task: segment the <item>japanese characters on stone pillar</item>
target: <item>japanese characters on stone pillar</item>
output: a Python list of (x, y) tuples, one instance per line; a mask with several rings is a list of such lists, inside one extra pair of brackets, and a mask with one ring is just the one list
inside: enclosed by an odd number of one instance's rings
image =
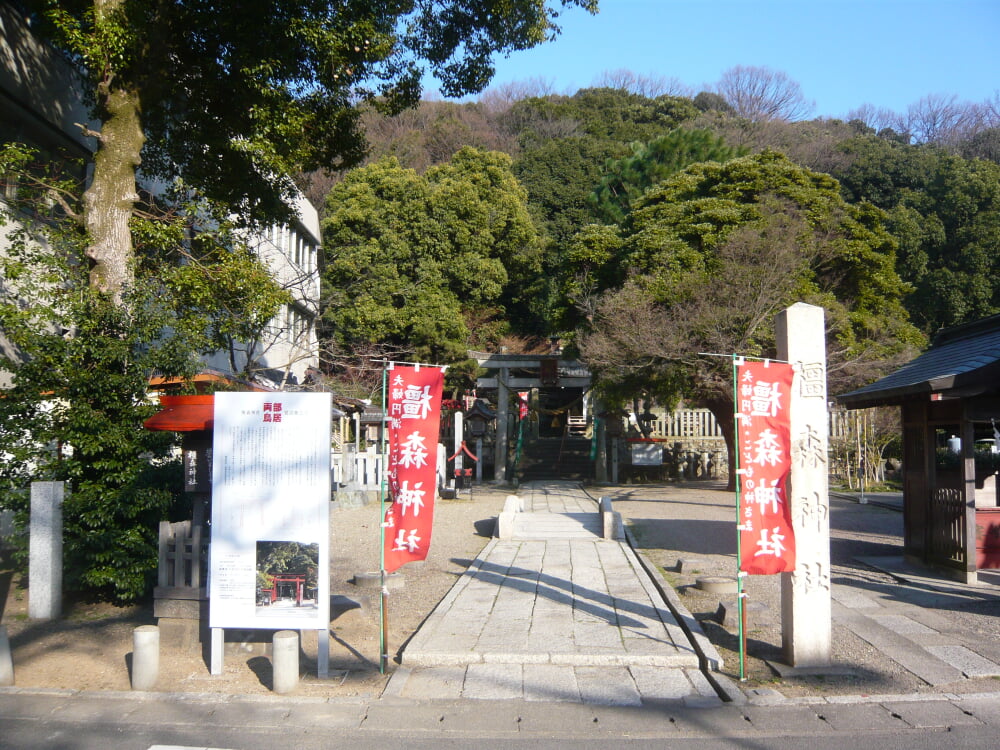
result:
[(797, 545), (797, 556), (794, 572), (782, 573), (782, 634), (784, 654), (787, 664), (796, 667), (828, 666), (831, 662), (831, 586), (828, 476), (828, 417), (826, 391), (826, 362), (824, 309), (803, 303), (796, 303), (778, 315), (776, 323), (777, 354), (779, 358), (792, 363), (795, 368), (792, 395), (791, 423), (792, 462), (788, 488), (792, 519)]

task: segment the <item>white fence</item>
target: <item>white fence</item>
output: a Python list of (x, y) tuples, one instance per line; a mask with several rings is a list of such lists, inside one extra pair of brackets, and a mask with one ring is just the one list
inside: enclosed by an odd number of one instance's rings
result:
[(341, 451), (332, 451), (331, 458), (332, 480), (335, 487), (348, 487), (361, 490), (379, 490), (381, 481), (381, 469), (383, 457), (373, 450), (359, 452), (352, 446), (348, 445)]
[(708, 409), (684, 409), (665, 414), (656, 414), (651, 426), (654, 437), (703, 440), (723, 440), (723, 433), (713, 414)]

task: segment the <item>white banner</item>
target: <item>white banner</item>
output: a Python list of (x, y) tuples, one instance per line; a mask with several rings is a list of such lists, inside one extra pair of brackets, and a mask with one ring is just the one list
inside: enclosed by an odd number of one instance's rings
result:
[(331, 395), (318, 393), (227, 393), (215, 393), (210, 568), (210, 628), (325, 629), (329, 627), (329, 539)]

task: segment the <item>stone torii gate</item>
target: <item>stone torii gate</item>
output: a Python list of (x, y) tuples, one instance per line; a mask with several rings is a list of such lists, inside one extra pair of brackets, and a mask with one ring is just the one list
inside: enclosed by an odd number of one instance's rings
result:
[(562, 360), (558, 354), (546, 355), (536, 355), (475, 353), (479, 366), (490, 371), (491, 375), (477, 380), (477, 388), (486, 389), (497, 388), (497, 415), (494, 463), (494, 480), (503, 480), (506, 474), (508, 450), (508, 427), (511, 418), (509, 404), (511, 391), (554, 388), (578, 388), (585, 392), (591, 385), (591, 376), (585, 365), (575, 360)]

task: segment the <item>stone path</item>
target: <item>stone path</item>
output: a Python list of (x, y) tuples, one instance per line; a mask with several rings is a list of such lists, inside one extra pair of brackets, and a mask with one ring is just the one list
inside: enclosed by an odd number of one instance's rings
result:
[(519, 494), (525, 511), (517, 514), (510, 539), (492, 539), (403, 650), (401, 669), (393, 676), (386, 694), (425, 699), (519, 699), (627, 705), (666, 701), (716, 706), (721, 699), (699, 668), (699, 654), (632, 549), (623, 541), (600, 538), (603, 527), (597, 502), (572, 483), (535, 483), (522, 487)]

